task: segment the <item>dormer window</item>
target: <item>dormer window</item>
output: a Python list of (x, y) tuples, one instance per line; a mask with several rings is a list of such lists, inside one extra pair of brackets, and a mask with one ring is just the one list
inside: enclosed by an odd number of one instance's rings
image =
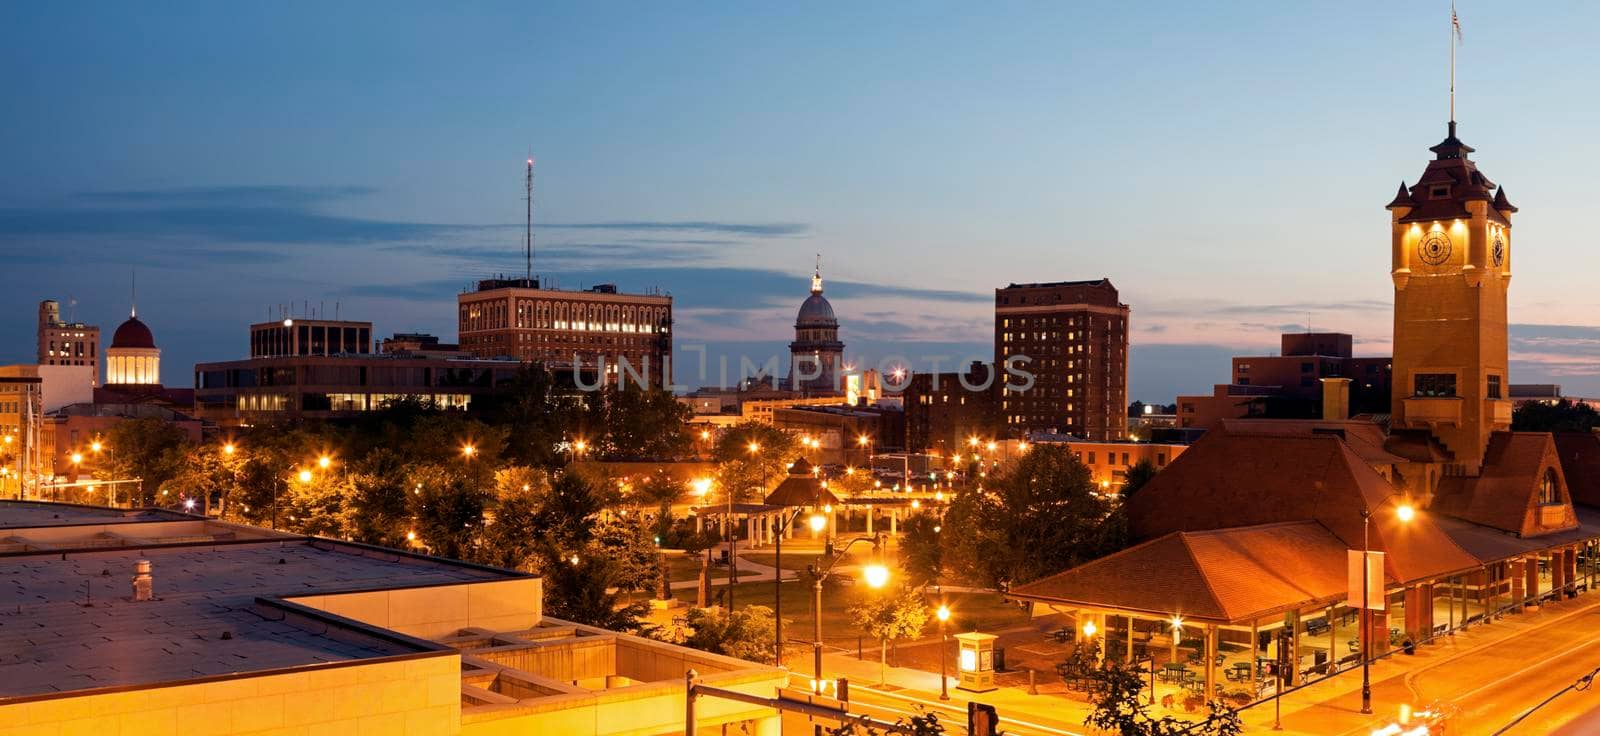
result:
[(1450, 187), (1447, 185), (1436, 185), (1431, 188), (1430, 195), (1433, 198), (1445, 198), (1449, 196), (1450, 192)]
[(1561, 500), (1556, 473), (1553, 468), (1547, 468), (1540, 483), (1538, 505), (1551, 505), (1560, 504)]

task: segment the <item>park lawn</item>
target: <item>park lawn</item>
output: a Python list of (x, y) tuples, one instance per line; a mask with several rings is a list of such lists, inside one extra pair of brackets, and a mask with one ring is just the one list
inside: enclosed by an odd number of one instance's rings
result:
[[(676, 582), (698, 579), (703, 562), (703, 554), (694, 556), (675, 554), (666, 555), (669, 580)], [(727, 566), (712, 565), (710, 572), (712, 580), (718, 580), (727, 578)]]
[[(1017, 605), (1003, 602), (998, 593), (946, 593), (943, 598), (952, 610), (949, 634), (972, 630), (994, 632), (1025, 625), (1029, 618)], [(851, 621), (847, 609), (864, 597), (879, 593), (862, 586), (829, 586), (824, 590), (822, 618), (824, 642), (830, 646), (851, 650), (855, 650), (860, 632)], [(784, 622), (784, 637), (792, 644), (811, 641), (813, 629), (813, 588), (809, 582), (789, 581), (782, 585), (782, 611)], [(735, 587), (735, 602), (738, 607), (757, 605), (773, 608), (774, 583), (767, 581), (758, 583), (742, 583)], [(938, 629), (931, 610), (937, 607), (930, 590), (930, 616), (921, 639), (937, 637)], [(721, 592), (727, 586), (719, 586), (713, 592)]]

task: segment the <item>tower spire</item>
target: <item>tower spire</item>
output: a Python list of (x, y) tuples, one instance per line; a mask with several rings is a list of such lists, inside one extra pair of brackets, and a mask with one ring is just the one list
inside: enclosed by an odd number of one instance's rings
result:
[(530, 149), (529, 156), (526, 163), (525, 188), (526, 216), (525, 243), (525, 278), (531, 281), (532, 277), (533, 242), (532, 223), (533, 179), (534, 160)]
[(136, 318), (136, 270), (130, 267), (130, 318)]
[(1456, 47), (1462, 42), (1462, 34), (1461, 27), (1454, 3), (1452, 1), (1451, 16), (1451, 30), (1450, 53), (1449, 118), (1450, 136), (1455, 137), (1455, 88), (1456, 66)]
[(816, 256), (816, 264), (813, 278), (811, 288), (812, 293), (820, 294), (823, 290), (822, 278), (820, 274), (820, 265), (821, 257), (819, 252)]

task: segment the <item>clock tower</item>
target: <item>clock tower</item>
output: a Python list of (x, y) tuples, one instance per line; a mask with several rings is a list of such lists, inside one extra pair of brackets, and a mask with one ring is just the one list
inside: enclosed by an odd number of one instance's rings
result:
[(1491, 432), (1509, 430), (1512, 410), (1508, 392), (1507, 293), (1511, 275), (1511, 215), (1516, 212), (1503, 190), (1488, 179), (1468, 156), (1475, 150), (1457, 138), (1456, 122), (1450, 121), (1447, 138), (1429, 150), (1436, 154), (1414, 186), (1402, 184), (1388, 207), (1392, 222), (1392, 279), (1395, 288), (1392, 429), (1427, 429), (1449, 450), (1451, 473), (1477, 475)]

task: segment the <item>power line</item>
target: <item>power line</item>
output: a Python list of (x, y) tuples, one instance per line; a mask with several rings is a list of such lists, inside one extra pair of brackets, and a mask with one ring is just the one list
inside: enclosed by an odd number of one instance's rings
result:
[(1562, 695), (1570, 691), (1583, 691), (1589, 689), (1597, 675), (1600, 675), (1600, 668), (1596, 668), (1577, 679), (1574, 683), (1563, 688), (1523, 713), (1510, 723), (1495, 732), (1492, 736), (1499, 736), (1505, 733), (1538, 710), (1552, 702)]

